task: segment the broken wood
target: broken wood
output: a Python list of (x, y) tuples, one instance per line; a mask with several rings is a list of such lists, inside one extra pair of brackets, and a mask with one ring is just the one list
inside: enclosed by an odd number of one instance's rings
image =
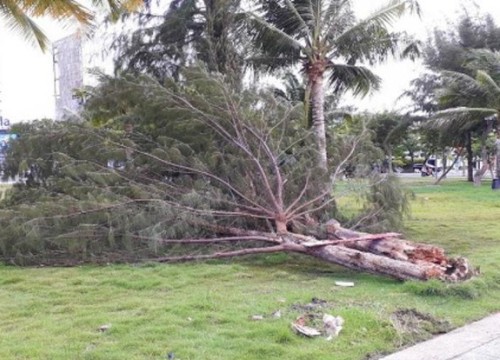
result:
[(388, 257), (393, 259), (415, 263), (422, 261), (442, 266), (446, 266), (448, 260), (445, 255), (444, 249), (431, 245), (411, 242), (406, 240), (398, 239), (400, 235), (396, 233), (379, 234), (380, 236), (359, 232), (344, 228), (334, 220), (327, 223), (329, 225), (329, 236), (341, 240), (340, 244), (347, 247), (358, 250)]
[[(300, 253), (308, 255), (355, 270), (369, 272), (375, 274), (388, 276), (402, 280), (414, 279), (419, 280), (437, 279), (454, 282), (468, 279), (477, 273), (465, 258), (450, 258), (445, 255), (444, 249), (432, 245), (415, 243), (406, 240), (398, 239), (401, 235), (396, 233), (370, 234), (359, 232), (344, 228), (335, 220), (331, 220), (323, 226), (327, 229), (327, 239), (319, 239), (309, 236), (287, 232), (283, 234), (269, 233), (259, 233), (257, 239), (280, 244), (272, 246), (252, 248), (198, 255), (193, 255), (157, 258), (156, 261), (165, 262), (214, 259), (265, 253), (288, 252)], [(192, 243), (191, 239), (187, 239), (185, 243)], [(234, 236), (229, 239), (234, 240)]]

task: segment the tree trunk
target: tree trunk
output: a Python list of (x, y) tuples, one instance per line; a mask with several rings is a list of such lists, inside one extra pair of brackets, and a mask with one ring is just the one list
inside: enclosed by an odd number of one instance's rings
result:
[(484, 175), (487, 171), (489, 167), (488, 160), (488, 155), (487, 150), (485, 145), (483, 145), (481, 151), (481, 162), (482, 164), (480, 168), (474, 174), (474, 184), (475, 186), (479, 186), (481, 185), (481, 181)]
[(392, 155), (392, 151), (389, 147), (387, 150), (387, 154), (388, 160), (387, 158), (388, 170), (388, 174), (393, 174), (393, 166)]
[[(465, 280), (473, 276), (477, 273), (463, 257), (455, 259), (446, 257), (444, 250), (432, 245), (414, 243), (396, 238), (401, 234), (390, 233), (382, 234), (370, 234), (344, 229), (336, 220), (331, 220), (327, 223), (310, 230), (317, 236), (311, 236), (288, 232), (284, 233), (273, 233), (251, 232), (241, 229), (232, 229), (229, 234), (238, 235), (227, 238), (231, 241), (244, 241), (253, 238), (258, 241), (273, 244), (270, 246), (257, 248), (253, 247), (210, 254), (156, 258), (156, 261), (164, 262), (213, 259), (264, 253), (289, 252), (301, 253), (311, 256), (352, 269), (391, 277), (402, 280), (419, 280), (438, 279), (452, 282)], [(187, 245), (201, 242), (190, 240), (169, 240)], [(215, 243), (222, 242), (223, 238), (217, 239), (205, 239), (202, 241)]]
[(467, 171), (467, 178), (469, 182), (473, 182), (473, 161), (472, 140), (472, 133), (469, 131), (467, 134), (466, 148), (467, 154), (467, 164), (468, 162)]
[(321, 248), (313, 250), (310, 254), (317, 258), (330, 262), (335, 263), (354, 270), (363, 271), (375, 274), (389, 276), (397, 279), (404, 280), (416, 279), (419, 280), (427, 280), (433, 278), (440, 278), (445, 274), (445, 270), (438, 266), (433, 264), (415, 264), (410, 262), (391, 259), (392, 258), (376, 255), (368, 252), (364, 252), (340, 246), (326, 246)]
[(454, 160), (450, 166), (449, 166), (445, 171), (443, 166), (443, 171), (442, 175), (438, 178), (434, 184), (434, 185), (438, 185), (442, 179), (444, 179), (449, 172), (455, 165), (459, 159), (462, 155), (462, 152), (461, 152), (457, 154)]
[(324, 112), (324, 89), (323, 85), (324, 77), (324, 66), (321, 62), (310, 65), (309, 77), (309, 81), (311, 84), (311, 101), (313, 116), (312, 114), (313, 126), (313, 131), (315, 136), (318, 153), (318, 166), (326, 171), (327, 171), (327, 158), (326, 135)]
[[(446, 174), (444, 174), (444, 173), (447, 168), (447, 153), (446, 148), (444, 151), (443, 149), (442, 160), (442, 176), (444, 175), (445, 178)], [(436, 171), (436, 179), (437, 177), (438, 171)], [(436, 165), (437, 167), (437, 164)]]
[(395, 238), (400, 234), (383, 234), (378, 239), (376, 235), (372, 235), (343, 228), (336, 220), (326, 222), (326, 230), (327, 236), (335, 245), (326, 246), (317, 248), (309, 254), (321, 259), (339, 264), (352, 269), (390, 276), (402, 280), (414, 279), (423, 280), (435, 278), (447, 281), (456, 281), (468, 279), (477, 273), (465, 258), (454, 259), (446, 257), (443, 249), (432, 245), (415, 243)]
[(496, 179), (500, 179), (500, 136), (498, 136), (496, 142), (495, 141), (496, 151), (496, 159), (495, 163), (496, 169), (495, 174), (496, 172)]
[(486, 121), (486, 125), (483, 129), (481, 136), (481, 160), (482, 164), (480, 169), (478, 169), (474, 175), (474, 185), (479, 186), (481, 185), (481, 181), (484, 175), (488, 170), (490, 166), (488, 153), (486, 144), (487, 142), (488, 135), (492, 130), (493, 123), (490, 121)]

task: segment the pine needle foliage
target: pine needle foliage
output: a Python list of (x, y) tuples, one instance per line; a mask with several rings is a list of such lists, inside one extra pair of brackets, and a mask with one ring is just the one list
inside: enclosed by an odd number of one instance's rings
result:
[[(316, 151), (310, 132), (302, 126), (304, 113), (300, 104), (293, 106), (269, 94), (250, 89), (242, 91), (227, 84), (224, 78), (200, 69), (188, 69), (183, 75), (185, 82), (161, 82), (146, 76), (111, 79), (91, 92), (87, 114), (98, 121), (53, 122), (46, 120), (17, 126), (21, 138), (12, 145), (4, 171), (6, 176), (20, 175), (22, 180), (6, 196), (0, 207), (0, 254), (6, 260), (17, 264), (133, 261), (164, 256), (190, 255), (199, 256), (233, 248), (265, 248), (275, 241), (267, 235), (283, 231), (279, 224), (289, 228), (306, 218), (326, 219), (334, 217), (336, 211), (330, 189), (325, 193), (322, 189), (328, 174), (315, 165)], [(353, 135), (346, 143), (346, 155), (334, 164), (338, 170), (357, 152), (358, 140)], [(118, 98), (123, 102), (117, 110)]]

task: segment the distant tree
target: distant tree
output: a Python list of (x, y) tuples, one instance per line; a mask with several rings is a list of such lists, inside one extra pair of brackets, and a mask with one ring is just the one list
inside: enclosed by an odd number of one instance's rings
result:
[[(431, 72), (413, 81), (411, 89), (405, 93), (415, 103), (415, 111), (423, 111), (429, 115), (446, 107), (460, 106), (454, 103), (451, 98), (439, 101), (436, 96), (438, 89), (443, 87), (443, 80), (440, 73), (449, 71), (475, 77), (475, 70), (467, 66), (470, 56), (470, 51), (476, 49), (488, 49), (494, 51), (500, 49), (500, 43), (497, 36), (500, 32), (500, 28), (495, 23), (490, 15), (475, 17), (466, 12), (460, 19), (454, 28), (446, 31), (436, 29), (424, 48), (424, 63)], [(466, 148), (468, 164), (468, 180), (473, 182), (473, 163), (474, 155), (472, 146), (477, 132), (481, 137), (482, 129), (472, 118), (468, 127), (460, 127), (461, 133), (456, 131), (458, 127), (452, 126), (445, 129), (443, 123), (440, 129), (448, 134), (441, 139), (450, 139), (450, 147), (457, 142), (448, 136), (452, 134), (465, 143), (462, 145)]]
[[(474, 77), (458, 72), (443, 72), (444, 80), (444, 85), (439, 94), (439, 98), (448, 108), (436, 113), (433, 118), (433, 125), (438, 128), (448, 128), (452, 127), (465, 130), (481, 129), (483, 147), (485, 147), (488, 134), (492, 130), (493, 122), (498, 120), (499, 116), (498, 110), (500, 106), (500, 53), (487, 50), (476, 50), (471, 53), (471, 57), (466, 65), (470, 72), (476, 72)], [(500, 178), (500, 169), (497, 170), (496, 178)]]
[(412, 124), (412, 120), (410, 117), (395, 113), (383, 112), (385, 113), (374, 114), (369, 125), (374, 134), (374, 141), (384, 152), (385, 157), (384, 161), (387, 165), (387, 171), (391, 174), (393, 171), (393, 159), (394, 151), (398, 145), (402, 144), (403, 140), (406, 136), (410, 125)]

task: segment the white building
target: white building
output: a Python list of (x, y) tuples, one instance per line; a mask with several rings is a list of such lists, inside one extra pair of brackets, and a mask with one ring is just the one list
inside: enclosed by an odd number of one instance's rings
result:
[(68, 116), (77, 112), (80, 108), (81, 104), (78, 98), (75, 97), (75, 90), (82, 88), (84, 84), (83, 65), (83, 42), (80, 34), (78, 32), (53, 43), (54, 88), (55, 102), (55, 116), (56, 120), (61, 120)]

